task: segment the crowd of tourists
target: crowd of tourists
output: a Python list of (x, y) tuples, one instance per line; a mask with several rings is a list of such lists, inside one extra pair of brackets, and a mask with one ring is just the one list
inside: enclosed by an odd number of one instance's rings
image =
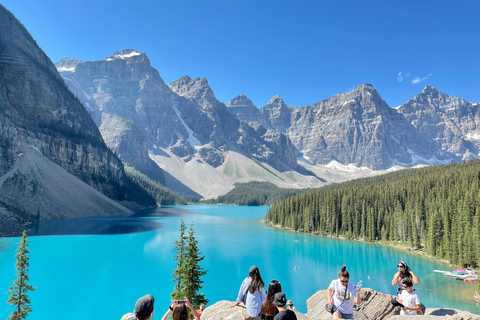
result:
[[(246, 308), (251, 320), (296, 320), (295, 307), (291, 300), (287, 300), (279, 280), (271, 280), (266, 291), (258, 266), (252, 266), (247, 277), (243, 280), (238, 293), (236, 301), (231, 304), (231, 308), (235, 308), (242, 303)], [(361, 282), (354, 286), (350, 279), (346, 266), (342, 266), (337, 279), (332, 280), (327, 290), (327, 302), (324, 308), (332, 314), (332, 319), (353, 319), (354, 304), (360, 305), (361, 301)], [(392, 299), (393, 304), (401, 307), (400, 315), (414, 315), (421, 314), (420, 300), (413, 286), (420, 283), (418, 278), (403, 260), (397, 264), (398, 272), (393, 276), (392, 285), (397, 287), (398, 300)], [(171, 316), (173, 320), (188, 320), (190, 311), (195, 320), (199, 320), (206, 305), (200, 306), (200, 310), (196, 311), (187, 297), (185, 300), (173, 300), (162, 318), (164, 320)], [(149, 294), (137, 300), (133, 313), (129, 313), (123, 316), (120, 320), (151, 320), (154, 312), (154, 298)]]

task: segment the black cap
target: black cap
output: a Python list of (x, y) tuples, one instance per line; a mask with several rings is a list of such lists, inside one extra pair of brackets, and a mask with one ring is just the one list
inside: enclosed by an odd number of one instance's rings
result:
[(151, 315), (154, 308), (154, 298), (152, 295), (148, 294), (138, 299), (135, 305), (134, 314), (138, 319), (145, 319), (149, 317)]
[(258, 271), (258, 267), (254, 265), (254, 266), (251, 267), (249, 271), (249, 273), (254, 273), (252, 272)]
[(276, 306), (280, 307), (285, 306), (287, 300), (285, 294), (281, 292), (279, 292), (275, 294), (274, 299)]

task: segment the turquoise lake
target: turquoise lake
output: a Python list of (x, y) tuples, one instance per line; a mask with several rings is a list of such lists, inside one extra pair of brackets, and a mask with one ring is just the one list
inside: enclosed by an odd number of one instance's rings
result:
[[(145, 210), (131, 218), (94, 218), (56, 221), (39, 225), (38, 233), (50, 235), (29, 236), (30, 282), (37, 290), (30, 293), (33, 311), (27, 319), (38, 320), (56, 317), (72, 320), (114, 320), (131, 311), (137, 298), (150, 292), (155, 298), (155, 319), (160, 319), (168, 307), (173, 284), (171, 274), (175, 268), (174, 259), (174, 242), (179, 236), (179, 222), (182, 218), (187, 226), (193, 221), (198, 246), (205, 258), (201, 266), (208, 271), (202, 291), (210, 301), (209, 305), (221, 300), (235, 300), (242, 280), (247, 276), (250, 266), (257, 265), (267, 286), (272, 279), (279, 280), (288, 299), (292, 300), (300, 312), (307, 312), (306, 300), (319, 290), (326, 289), (332, 279), (336, 278), (342, 264), (346, 265), (353, 283), (363, 280), (363, 286), (394, 295), (396, 289), (391, 284), (398, 260), (405, 260), (422, 282), (415, 288), (426, 307), (457, 308), (479, 314), (480, 310), (473, 300), (476, 284), (465, 283), (433, 272), (434, 269), (451, 270), (450, 266), (434, 260), (380, 245), (320, 237), (283, 231), (268, 227), (261, 223), (268, 207), (211, 206), (176, 206)], [(0, 290), (6, 292), (15, 278), (15, 251), (20, 238), (0, 238)], [(5, 294), (0, 306), (0, 319), (6, 319), (11, 312)]]

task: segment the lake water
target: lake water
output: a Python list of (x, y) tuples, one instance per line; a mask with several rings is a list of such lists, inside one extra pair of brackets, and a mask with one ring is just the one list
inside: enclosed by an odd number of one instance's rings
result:
[[(267, 211), (266, 207), (212, 206), (177, 206), (145, 210), (132, 217), (124, 218), (97, 218), (56, 221), (41, 224), (36, 232), (43, 235), (29, 237), (30, 261), (30, 282), (38, 289), (30, 294), (33, 310), (27, 319), (38, 320), (56, 317), (72, 320), (114, 320), (131, 311), (137, 298), (148, 293), (154, 294), (156, 310), (154, 319), (160, 319), (168, 307), (173, 284), (171, 274), (174, 269), (174, 241), (178, 239), (180, 217), (188, 227), (193, 220), (198, 245), (205, 258), (201, 266), (209, 271), (206, 276), (203, 291), (211, 303), (222, 300), (235, 300), (242, 280), (247, 276), (251, 265), (259, 266), (262, 277), (267, 286), (272, 279), (279, 280), (288, 299), (292, 300), (299, 311), (306, 312), (306, 300), (318, 290), (326, 289), (332, 279), (336, 278), (341, 265), (346, 264), (353, 284), (362, 279), (363, 286), (394, 295), (396, 288), (390, 285), (398, 260), (405, 260), (422, 282), (415, 288), (426, 307), (441, 307), (462, 309), (478, 314), (480, 310), (472, 300), (476, 285), (462, 282), (434, 273), (433, 269), (452, 270), (447, 265), (433, 260), (380, 245), (319, 237), (282, 231), (267, 227), (259, 222)], [(0, 238), (0, 290), (6, 292), (15, 278), (15, 251), (20, 238)], [(5, 295), (0, 305), (0, 319), (6, 319), (11, 311), (5, 302), (9, 296)]]

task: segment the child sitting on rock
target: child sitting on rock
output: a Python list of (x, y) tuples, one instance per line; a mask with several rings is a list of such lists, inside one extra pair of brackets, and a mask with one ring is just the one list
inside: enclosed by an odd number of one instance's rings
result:
[(412, 280), (408, 278), (403, 278), (402, 283), (404, 289), (401, 293), (399, 298), (401, 303), (404, 305), (400, 313), (402, 315), (417, 315), (417, 312), (421, 310), (420, 300), (417, 294), (413, 289), (413, 285)]

